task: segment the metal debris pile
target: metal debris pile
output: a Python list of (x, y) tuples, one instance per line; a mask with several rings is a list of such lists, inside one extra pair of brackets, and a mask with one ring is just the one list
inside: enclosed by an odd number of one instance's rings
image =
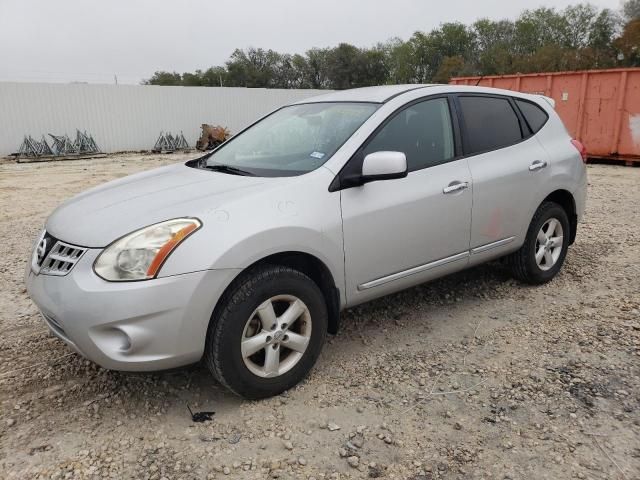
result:
[(199, 150), (211, 150), (224, 142), (231, 137), (231, 133), (226, 127), (203, 124), (201, 126), (202, 131), (200, 139), (196, 142), (196, 148)]
[(29, 135), (30, 136), (25, 136), (23, 142), (20, 147), (17, 154), (18, 157), (33, 157), (50, 156), (54, 154), (47, 142), (43, 134), (42, 140), (38, 141)]
[(92, 136), (85, 131), (76, 130), (76, 137), (73, 142), (67, 134), (61, 135), (48, 134), (51, 138), (53, 143), (50, 146), (43, 134), (39, 142), (29, 135), (25, 136), (23, 141), (16, 155), (19, 158), (41, 158), (61, 156), (79, 155), (88, 155), (101, 153), (100, 149)]
[(168, 153), (181, 150), (187, 150), (190, 148), (181, 130), (179, 135), (174, 136), (169, 132), (165, 133), (161, 132), (152, 150), (153, 152)]

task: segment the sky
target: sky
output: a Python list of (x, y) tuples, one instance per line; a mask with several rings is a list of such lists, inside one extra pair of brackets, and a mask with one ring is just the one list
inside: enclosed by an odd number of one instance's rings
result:
[[(456, 21), (468, 24), (479, 18), (516, 18), (522, 10), (546, 6), (561, 9), (579, 0), (454, 0), (438, 1), (416, 0), (315, 0), (221, 0), (0, 0), (0, 81), (115, 83), (115, 76), (120, 84), (137, 84), (158, 70), (176, 71), (182, 73), (224, 64), (235, 48), (256, 47), (290, 53), (303, 53), (310, 48), (334, 46), (343, 41), (362, 47), (369, 47), (393, 37), (407, 39), (416, 31), (428, 31), (442, 23)], [(620, 0), (590, 0), (592, 4), (601, 8), (620, 9)]]

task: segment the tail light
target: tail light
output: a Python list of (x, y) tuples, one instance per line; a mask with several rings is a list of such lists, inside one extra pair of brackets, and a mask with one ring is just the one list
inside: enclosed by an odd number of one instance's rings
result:
[(573, 145), (579, 152), (581, 156), (584, 163), (588, 162), (587, 161), (587, 151), (584, 145), (579, 141), (575, 139), (572, 139), (571, 142)]

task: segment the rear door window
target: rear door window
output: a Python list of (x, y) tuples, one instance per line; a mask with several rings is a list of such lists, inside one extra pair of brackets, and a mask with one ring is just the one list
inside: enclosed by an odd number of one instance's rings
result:
[(519, 99), (515, 99), (515, 101), (529, 127), (532, 134), (537, 133), (547, 121), (548, 117), (547, 113), (540, 107), (529, 101)]
[(502, 148), (516, 143), (522, 140), (523, 136), (518, 116), (507, 98), (482, 96), (465, 96), (459, 96), (459, 102), (461, 109), (461, 114), (465, 128), (464, 144), (466, 154), (474, 154)]

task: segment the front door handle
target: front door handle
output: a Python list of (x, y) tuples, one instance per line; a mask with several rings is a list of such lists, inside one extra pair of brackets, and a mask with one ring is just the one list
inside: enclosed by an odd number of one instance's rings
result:
[(443, 193), (446, 194), (452, 193), (458, 191), (464, 190), (464, 189), (468, 188), (469, 184), (468, 182), (464, 182), (454, 181), (456, 182), (451, 182), (448, 186), (443, 189)]
[(531, 171), (535, 171), (547, 167), (547, 163), (546, 161), (536, 160), (529, 166), (529, 170)]

